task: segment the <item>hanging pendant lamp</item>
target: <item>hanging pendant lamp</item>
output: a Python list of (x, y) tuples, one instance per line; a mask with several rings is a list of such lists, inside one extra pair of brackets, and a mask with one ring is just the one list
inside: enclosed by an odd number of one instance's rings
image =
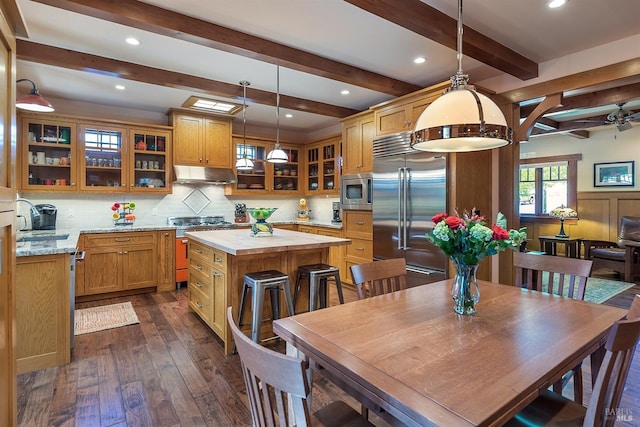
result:
[(252, 160), (247, 157), (246, 140), (246, 94), (247, 86), (251, 85), (249, 81), (243, 80), (238, 83), (243, 87), (243, 151), (242, 158), (238, 159), (235, 166), (237, 170), (243, 171), (247, 170), (251, 170), (254, 168), (254, 164)]
[(36, 88), (35, 84), (32, 80), (26, 79), (19, 79), (15, 83), (28, 82), (33, 86), (29, 94), (21, 98), (16, 101), (16, 107), (25, 110), (39, 112), (53, 112), (54, 108), (51, 103), (44, 99)]
[(279, 135), (280, 131), (279, 126), (279, 105), (280, 101), (279, 86), (279, 64), (277, 67), (277, 86), (276, 109), (276, 143), (274, 149), (268, 153), (267, 157), (267, 161), (273, 163), (284, 163), (288, 162), (288, 157), (286, 153), (281, 149), (279, 141)]
[(458, 69), (455, 75), (451, 77), (451, 87), (447, 89), (443, 95), (428, 106), (418, 119), (412, 136), (411, 147), (420, 150), (435, 152), (461, 152), (474, 151), (497, 148), (507, 145), (512, 142), (512, 130), (508, 127), (505, 117), (497, 105), (488, 97), (475, 91), (475, 87), (468, 84), (469, 78), (462, 70), (462, 35), (463, 31), (462, 16), (462, 0), (458, 0), (458, 32), (457, 47)]

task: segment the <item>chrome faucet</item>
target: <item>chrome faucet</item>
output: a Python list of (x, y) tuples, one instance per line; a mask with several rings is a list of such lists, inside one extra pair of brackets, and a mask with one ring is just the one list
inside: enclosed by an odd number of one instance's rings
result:
[[(32, 224), (33, 224), (34, 217), (35, 218), (39, 218), (40, 214), (32, 202), (24, 198), (17, 198), (15, 203), (19, 202), (23, 202), (29, 205), (30, 207), (31, 216)], [(22, 215), (18, 215), (19, 218)], [(26, 225), (25, 223), (25, 227), (26, 229)]]

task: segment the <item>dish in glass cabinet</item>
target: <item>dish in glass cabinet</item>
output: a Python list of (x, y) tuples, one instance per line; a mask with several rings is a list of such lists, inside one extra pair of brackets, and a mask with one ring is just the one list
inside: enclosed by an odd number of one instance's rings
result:
[(260, 184), (250, 184), (249, 187), (249, 189), (264, 189), (264, 185)]

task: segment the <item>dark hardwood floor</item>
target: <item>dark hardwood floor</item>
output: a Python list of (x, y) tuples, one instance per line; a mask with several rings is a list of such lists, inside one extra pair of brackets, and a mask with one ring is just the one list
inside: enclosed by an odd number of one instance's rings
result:
[[(251, 420), (238, 356), (224, 356), (221, 341), (188, 309), (185, 287), (177, 291), (142, 295), (80, 304), (77, 308), (114, 303), (131, 300), (141, 324), (76, 336), (71, 364), (23, 374), (18, 377), (18, 423), (24, 426), (250, 426)], [(629, 422), (617, 422), (616, 426), (640, 426), (640, 356), (636, 354), (620, 407), (632, 415)], [(342, 399), (359, 410), (359, 404), (332, 384), (317, 376), (314, 380), (314, 411), (334, 399)], [(634, 295), (640, 293), (640, 284), (631, 289), (604, 303), (628, 309)], [(357, 299), (352, 287), (345, 288), (345, 301)], [(278, 351), (285, 351), (282, 342), (272, 345)], [(591, 396), (588, 385), (584, 398)], [(373, 420), (378, 425), (387, 425), (379, 420)], [(589, 375), (588, 367), (584, 374)]]

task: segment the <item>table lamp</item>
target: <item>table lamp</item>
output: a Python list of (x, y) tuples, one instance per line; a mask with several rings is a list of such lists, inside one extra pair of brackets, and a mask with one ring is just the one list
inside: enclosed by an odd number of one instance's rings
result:
[(561, 226), (559, 233), (555, 237), (563, 238), (567, 238), (570, 236), (565, 233), (564, 228), (564, 221), (566, 218), (577, 217), (577, 212), (573, 209), (562, 205), (554, 209), (548, 214), (551, 216), (556, 218), (560, 218)]

